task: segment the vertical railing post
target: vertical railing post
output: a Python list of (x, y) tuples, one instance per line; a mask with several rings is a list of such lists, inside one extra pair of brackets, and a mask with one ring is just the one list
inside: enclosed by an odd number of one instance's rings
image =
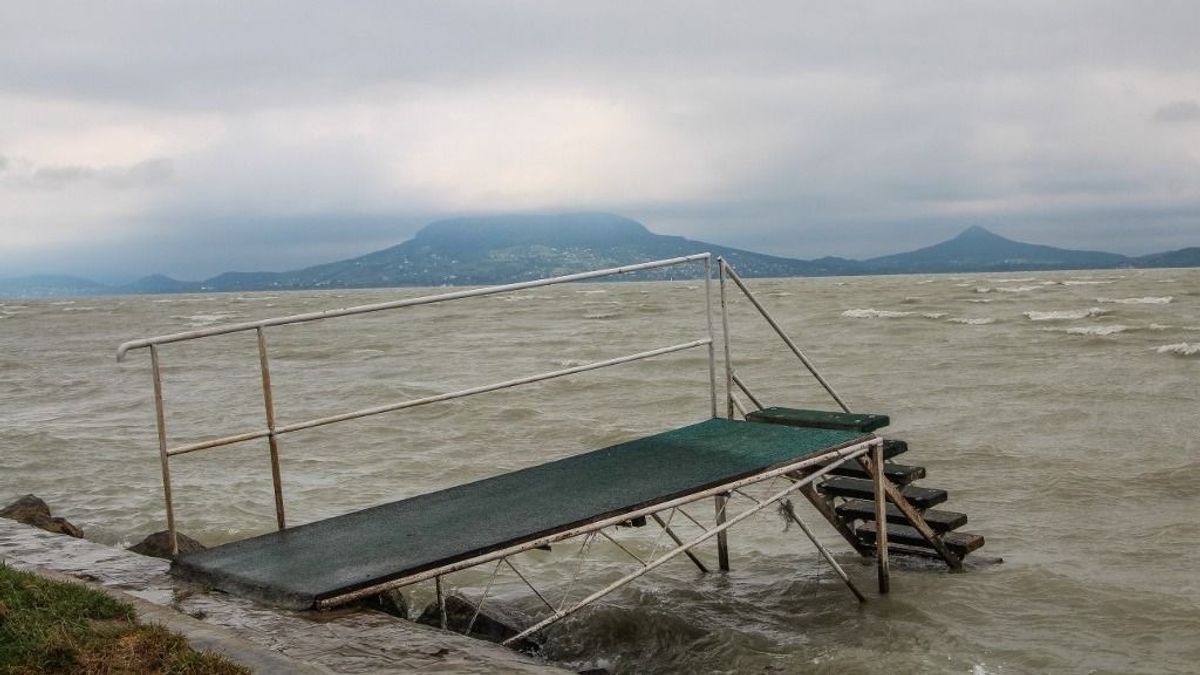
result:
[(723, 258), (718, 257), (719, 294), (723, 334), (723, 343), (725, 367), (725, 385), (727, 402), (727, 417), (733, 420), (735, 402), (733, 396), (733, 368), (731, 358), (731, 350), (726, 287), (726, 263)]
[(172, 489), (169, 464), (169, 456), (167, 450), (167, 438), (165, 424), (165, 412), (160, 363), (157, 346), (151, 343), (150, 347), (156, 415), (156, 421), (166, 514), (169, 543), (172, 557), (178, 555), (178, 544), (173, 505)]
[(707, 327), (710, 389), (711, 407), (711, 417), (718, 417), (716, 367), (715, 358), (715, 334), (713, 320), (712, 282), (712, 259), (710, 255), (704, 259), (706, 318)]
[(268, 439), (277, 522), (278, 529), (284, 529), (286, 525), (282, 488), (277, 435), (275, 431), (275, 421), (272, 389), (269, 364), (264, 329), (260, 326), (256, 328), (266, 422), (269, 432)]
[[(727, 534), (725, 530), (721, 530), (717, 535), (718, 561), (718, 566), (721, 571), (728, 572), (730, 569)], [(715, 522), (717, 526), (723, 525), (726, 521), (727, 504), (729, 500), (730, 495), (726, 493), (714, 496), (716, 513), (715, 516)]]

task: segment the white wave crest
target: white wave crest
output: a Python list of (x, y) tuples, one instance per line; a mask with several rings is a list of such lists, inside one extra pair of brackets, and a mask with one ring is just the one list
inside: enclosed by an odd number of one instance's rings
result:
[(1032, 321), (1056, 321), (1075, 320), (1100, 316), (1109, 313), (1108, 311), (1094, 306), (1093, 308), (1082, 310), (1050, 311), (1030, 311), (1024, 312), (1024, 315)]
[(1173, 300), (1173, 296), (1153, 297), (1148, 297), (1116, 299), (1112, 298), (1097, 298), (1096, 301), (1100, 303), (1111, 304), (1170, 304)]
[(915, 314), (914, 312), (879, 310), (870, 308), (866, 309), (851, 309), (843, 311), (841, 316), (849, 318), (899, 318), (911, 316)]
[(1026, 283), (1030, 282), (1037, 281), (1037, 277), (1024, 277), (1021, 278), (997, 279), (993, 282), (999, 284), (1010, 283)]
[(954, 317), (946, 320), (951, 323), (967, 325), (987, 325), (995, 323), (995, 319), (991, 317), (971, 318)]
[(199, 314), (187, 316), (171, 316), (172, 319), (189, 321), (194, 326), (203, 326), (213, 324), (226, 319), (233, 318), (235, 314), (220, 313), (216, 314)]
[(1190, 357), (1200, 356), (1200, 343), (1194, 344), (1183, 342), (1158, 347), (1154, 350), (1160, 354), (1168, 354), (1177, 356)]
[(1127, 331), (1130, 327), (1120, 324), (1112, 324), (1108, 325), (1094, 325), (1090, 326), (1069, 328), (1065, 330), (1066, 333), (1076, 335), (1099, 336), (1107, 336)]
[(924, 313), (921, 315), (925, 318), (933, 320), (938, 320), (948, 315), (944, 312), (930, 312), (928, 313)]
[(1082, 280), (1072, 279), (1061, 282), (1067, 286), (1090, 285), (1106, 285), (1115, 283), (1114, 281), (1108, 280)]
[[(1009, 293), (1023, 293), (1035, 290), (1040, 288), (1045, 284), (1041, 284), (1037, 285), (1026, 285), (1014, 287), (999, 287), (994, 290)], [(1055, 282), (1049, 282), (1052, 284)]]

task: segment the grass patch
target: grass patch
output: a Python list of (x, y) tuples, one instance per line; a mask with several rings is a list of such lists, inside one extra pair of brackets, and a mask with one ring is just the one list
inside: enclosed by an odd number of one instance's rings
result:
[(105, 674), (110, 673), (152, 673), (187, 675), (248, 674), (247, 670), (218, 655), (195, 652), (185, 639), (159, 626), (138, 624), (133, 606), (114, 599), (106, 594), (77, 583), (53, 581), (0, 564), (0, 674), (65, 673)]

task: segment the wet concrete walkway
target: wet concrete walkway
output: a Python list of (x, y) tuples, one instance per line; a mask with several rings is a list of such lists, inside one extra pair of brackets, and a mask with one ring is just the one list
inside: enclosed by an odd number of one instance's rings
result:
[[(195, 631), (198, 648), (225, 651), (241, 649), (249, 660), (257, 649), (267, 651), (253, 666), (259, 673), (286, 669), (287, 658), (312, 667), (313, 671), (344, 673), (402, 672), (407, 671), (468, 673), (564, 673), (569, 672), (499, 646), (409, 622), (374, 611), (344, 610), (320, 614), (277, 610), (176, 580), (167, 574), (168, 562), (83, 540), (50, 533), (0, 517), (0, 562), (22, 569), (37, 568), (92, 582), (178, 614), (156, 614), (153, 608), (138, 602), (140, 612), (148, 613), (153, 621), (179, 620), (179, 632)], [(281, 655), (280, 660), (272, 660), (271, 653)]]

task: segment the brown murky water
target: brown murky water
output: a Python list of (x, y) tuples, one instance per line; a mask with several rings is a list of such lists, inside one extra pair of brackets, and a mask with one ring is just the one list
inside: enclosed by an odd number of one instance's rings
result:
[[(550, 632), (547, 656), (576, 667), (603, 666), (621, 672), (1195, 672), (1200, 662), (1200, 451), (1193, 428), (1200, 391), (1200, 270), (1165, 270), (954, 276), (752, 280), (752, 286), (855, 409), (892, 415), (890, 436), (910, 441), (909, 462), (928, 467), (927, 485), (950, 490), (948, 508), (970, 514), (969, 530), (987, 535), (983, 556), (1003, 556), (1005, 563), (954, 575), (913, 564), (893, 571), (893, 595), (858, 607), (799, 534), (766, 515), (732, 531), (733, 572), (701, 577), (681, 558)], [(124, 543), (162, 527), (162, 506), (147, 354), (139, 351), (117, 366), (113, 349), (126, 339), (208, 325), (419, 295), (419, 289), (0, 301), (0, 500), (36, 491), (102, 543)], [(278, 417), (285, 422), (495, 381), (694, 339), (704, 333), (703, 290), (696, 282), (573, 285), (269, 331)], [(704, 419), (708, 413), (707, 366), (703, 349), (526, 387), (285, 436), (282, 441), (284, 483), (291, 522), (303, 522), (436, 489)], [(247, 334), (163, 347), (171, 443), (262, 427), (255, 341)], [(179, 457), (173, 464), (180, 529), (210, 544), (264, 532), (274, 521), (265, 441)], [(822, 394), (744, 301), (732, 306), (734, 360), (751, 386), (774, 404), (828, 406)], [(524, 555), (521, 566), (545, 592), (562, 594), (573, 568), (574, 545)], [(632, 569), (616, 547), (596, 545), (587, 554), (585, 587), (591, 589)], [(500, 603), (537, 615), (539, 606), (514, 576), (501, 574), (494, 587)], [(833, 533), (818, 527), (856, 579), (870, 589), (873, 573)], [(488, 572), (467, 572), (454, 580), (469, 591), (483, 588)], [(653, 534), (647, 528), (627, 533), (637, 546), (650, 547)]]

